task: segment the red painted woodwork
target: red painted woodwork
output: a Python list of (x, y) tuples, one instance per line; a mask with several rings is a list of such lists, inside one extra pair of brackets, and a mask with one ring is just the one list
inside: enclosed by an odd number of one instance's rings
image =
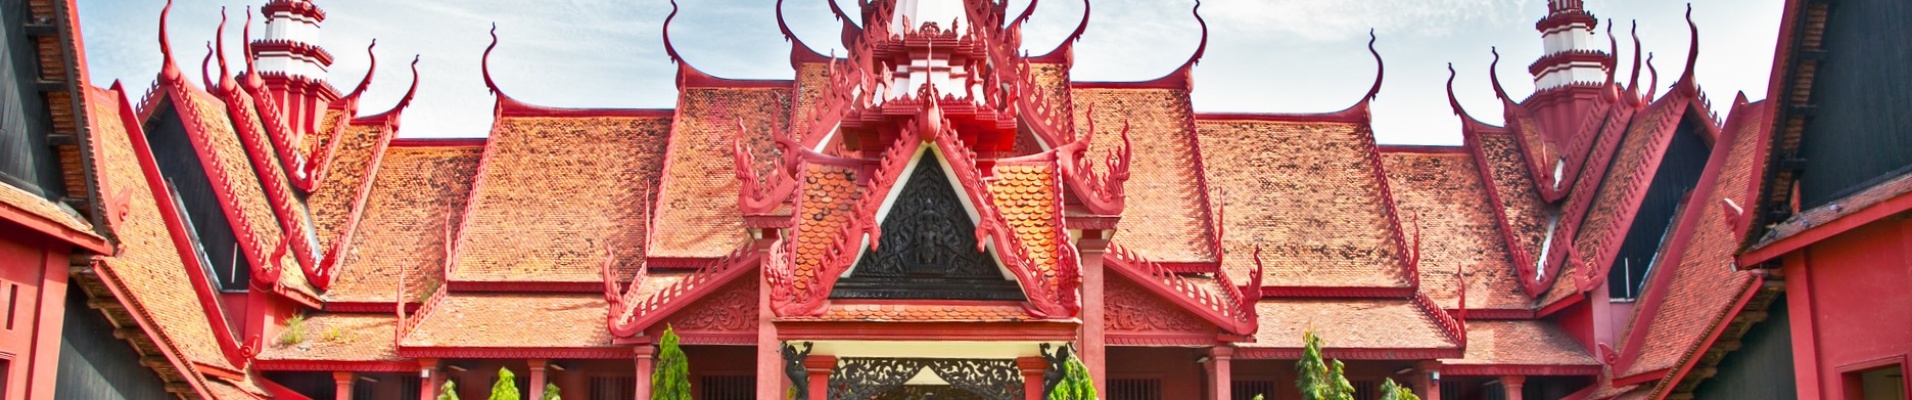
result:
[(12, 230), (15, 226), (0, 220), (0, 238), (0, 270), (0, 310), (5, 319), (0, 322), (0, 359), (7, 363), (0, 380), (4, 385), (0, 395), (9, 398), (52, 398), (56, 374), (66, 295), (68, 253), (73, 245), (54, 237), (39, 236), (35, 231)]
[(1912, 293), (1905, 290), (1912, 280), (1912, 220), (1894, 218), (1863, 225), (1812, 244), (1787, 256), (1785, 276), (1789, 293), (1787, 300), (1794, 311), (1793, 338), (1796, 372), (1801, 397), (1839, 398), (1843, 389), (1841, 372), (1875, 360), (1912, 354)]
[(829, 400), (829, 377), (836, 367), (838, 359), (834, 356), (812, 355), (803, 360), (802, 364), (808, 374), (808, 394), (811, 400)]
[(352, 400), (353, 384), (355, 377), (355, 373), (342, 371), (333, 373), (334, 388), (335, 398), (339, 400)]
[(1044, 373), (1048, 366), (1048, 361), (1041, 357), (1022, 357), (1015, 360), (1023, 381), (1023, 387), (1026, 400), (1042, 400), (1047, 396), (1042, 392)]
[(1504, 376), (1498, 379), (1504, 391), (1504, 399), (1509, 400), (1522, 400), (1522, 390), (1525, 380), (1525, 376)]
[(1225, 346), (1218, 346), (1209, 349), (1207, 360), (1203, 365), (1206, 373), (1209, 397), (1214, 400), (1232, 400), (1232, 386), (1233, 374), (1231, 368), (1231, 362), (1234, 348)]
[(653, 374), (655, 365), (654, 356), (656, 349), (651, 346), (637, 346), (633, 348), (635, 387), (634, 400), (650, 400), (652, 396), (652, 387), (650, 378)]

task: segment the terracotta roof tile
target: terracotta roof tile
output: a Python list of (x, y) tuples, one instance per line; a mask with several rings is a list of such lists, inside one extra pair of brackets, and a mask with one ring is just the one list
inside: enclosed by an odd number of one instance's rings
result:
[(834, 321), (838, 322), (857, 321), (880, 322), (1017, 322), (1038, 320), (1022, 310), (1022, 305), (1013, 303), (945, 305), (887, 303), (881, 302), (853, 303), (838, 301), (832, 303), (821, 316), (783, 317), (781, 321)]
[[(1579, 260), (1568, 260), (1575, 270), (1592, 265), (1606, 267), (1606, 261), (1618, 247), (1607, 244), (1623, 240), (1638, 204), (1631, 196), (1647, 189), (1664, 153), (1664, 149), (1676, 132), (1668, 123), (1676, 123), (1686, 109), (1684, 102), (1664, 100), (1639, 114), (1631, 121), (1602, 181), (1598, 192), (1575, 234), (1573, 241)], [(1563, 279), (1554, 286), (1572, 286), (1571, 280)], [(1676, 223), (1671, 229), (1679, 229)], [(1562, 273), (1562, 277), (1573, 276)]]
[(802, 134), (808, 132), (810, 125), (824, 106), (821, 102), (825, 94), (830, 88), (828, 65), (823, 63), (804, 63), (797, 66), (794, 82), (795, 94), (791, 108), (790, 131), (796, 134), (791, 138), (802, 144), (803, 140)]
[[(329, 145), (329, 141), (334, 137), (335, 128), (342, 122), (350, 122), (343, 120), (344, 110), (334, 107), (326, 107), (315, 130), (302, 136), (297, 154), (308, 157), (316, 156), (323, 147)], [(316, 163), (321, 160), (312, 160)]]
[[(1127, 199), (1113, 241), (1157, 262), (1213, 262), (1216, 258), (1211, 243), (1212, 235), (1197, 157), (1188, 92), (1184, 90), (1140, 89), (1072, 89), (1077, 130), (1087, 131), (1092, 107), (1096, 131), (1087, 155), (1098, 161), (1109, 151), (1120, 147), (1122, 140), (1119, 133), (1127, 122), (1132, 143), (1129, 178), (1125, 188)], [(1100, 173), (1105, 172), (1106, 166), (1097, 161), (1093, 168)]]
[(66, 228), (77, 231), (90, 233), (94, 232), (92, 225), (74, 211), (39, 196), (7, 184), (0, 184), (0, 207), (7, 207), (17, 209), (58, 224)]
[(283, 344), (276, 339), (269, 339), (269, 344), (258, 355), (259, 360), (313, 360), (336, 361), (389, 361), (405, 359), (397, 355), (393, 338), (396, 324), (396, 315), (385, 314), (320, 314), (307, 317), (302, 324), (304, 340), (289, 345)]
[(489, 281), (598, 282), (607, 247), (613, 248), (624, 277), (643, 265), (647, 195), (654, 192), (669, 119), (642, 117), (509, 117), (500, 119), (485, 151), (459, 233), (451, 281)]
[(1333, 348), (1378, 349), (1451, 349), (1460, 347), (1445, 335), (1437, 322), (1411, 300), (1403, 299), (1275, 299), (1258, 302), (1259, 328), (1252, 343), (1240, 343), (1239, 347), (1282, 348), (1302, 348), (1303, 332), (1311, 328), (1326, 341), (1325, 346)]
[[(1885, 179), (1877, 184), (1853, 194), (1830, 202), (1824, 205), (1803, 211), (1772, 227), (1749, 250), (1756, 250), (1822, 225), (1857, 212), (1912, 191), (1912, 172)], [(1740, 204), (1746, 204), (1753, 200), (1738, 196), (1733, 200)]]
[(677, 116), (669, 136), (669, 153), (664, 165), (662, 191), (657, 200), (657, 225), (674, 227), (652, 236), (647, 250), (652, 257), (685, 258), (718, 258), (743, 245), (748, 239), (738, 204), (740, 182), (735, 179), (732, 146), (738, 134), (738, 123), (741, 118), (748, 129), (746, 144), (751, 148), (760, 176), (766, 176), (772, 164), (780, 160), (768, 133), (772, 130), (783, 131), (789, 125), (790, 93), (789, 89), (685, 89), (681, 95)]
[(1717, 325), (1725, 322), (1739, 298), (1754, 282), (1752, 273), (1735, 268), (1734, 259), (1739, 243), (1723, 213), (1718, 211), (1723, 198), (1732, 198), (1740, 204), (1749, 204), (1743, 197), (1750, 193), (1749, 185), (1763, 158), (1757, 152), (1760, 123), (1745, 123), (1733, 142), (1710, 195), (1703, 204), (1698, 221), (1677, 266), (1655, 270), (1652, 274), (1673, 273), (1665, 291), (1650, 296), (1665, 296), (1655, 315), (1635, 315), (1633, 325), (1647, 324), (1644, 339), (1638, 345), (1641, 351), (1638, 357), (1621, 376), (1672, 367), (1696, 349), (1701, 339)]
[(791, 282), (801, 288), (813, 282), (815, 272), (821, 269), (824, 255), (830, 246), (840, 235), (842, 227), (851, 219), (864, 189), (856, 184), (857, 171), (853, 168), (821, 163), (807, 163), (805, 172), (799, 216), (795, 233), (790, 240), (795, 240), (795, 276), (801, 277)]
[(1466, 323), (1468, 341), (1463, 358), (1442, 360), (1442, 364), (1457, 365), (1554, 365), (1595, 366), (1600, 365), (1590, 354), (1554, 323), (1536, 320), (1518, 320), (1514, 321), (1471, 321)]
[(1017, 243), (1027, 250), (1026, 256), (1049, 287), (1057, 287), (1060, 276), (1057, 270), (1060, 262), (1058, 246), (1068, 243), (1058, 243), (1057, 236), (1061, 228), (1059, 219), (1061, 198), (1054, 164), (1042, 165), (1020, 165), (998, 164), (993, 167), (994, 177), (987, 181), (988, 190), (991, 194), (998, 212), (1007, 224)]
[(318, 182), (307, 201), (321, 249), (330, 250), (343, 231), (363, 190), (365, 181), (371, 173), (367, 168), (374, 161), (380, 136), (385, 135), (386, 126), (379, 125), (354, 125), (344, 129), (339, 147), (333, 155), (322, 182)]
[(264, 399), (268, 397), (263, 393), (255, 393), (242, 388), (236, 384), (230, 383), (222, 379), (205, 379), (208, 398), (219, 400), (247, 400)]
[(1495, 210), (1505, 219), (1509, 233), (1515, 242), (1509, 244), (1511, 250), (1527, 256), (1526, 262), (1537, 262), (1546, 256), (1542, 252), (1551, 220), (1558, 212), (1543, 200), (1535, 187), (1524, 157), (1516, 140), (1511, 134), (1490, 132), (1476, 135), (1482, 163), (1499, 198), (1499, 204), (1495, 204)]
[(1443, 308), (1458, 308), (1459, 293), (1457, 272), (1465, 270), (1469, 309), (1526, 309), (1533, 302), (1523, 291), (1509, 255), (1476, 163), (1470, 154), (1461, 152), (1431, 153), (1410, 153), (1384, 153), (1382, 159), (1405, 230), (1419, 229), (1420, 243), (1418, 267), (1422, 291)]
[(446, 147), (407, 147), (392, 147), (384, 155), (367, 197), (359, 225), (348, 247), (344, 247), (336, 275), (324, 298), (328, 301), (363, 302), (392, 302), (401, 269), (414, 286), (403, 300), (412, 301), (442, 281), (447, 223), (455, 227), (462, 219), (482, 147), (478, 146)]
[[(1034, 84), (1034, 92), (1039, 95), (1039, 99), (1048, 101), (1044, 106), (1050, 110), (1066, 110), (1064, 106), (1072, 102), (1072, 90), (1070, 86), (1070, 68), (1069, 64), (1053, 63), (1030, 63), (1028, 65), (1031, 77)], [(1078, 115), (1077, 122), (1081, 121)]]
[(159, 332), (147, 332), (178, 350), (182, 359), (231, 368), (221, 351), (215, 335), (192, 286), (191, 280), (161, 216), (154, 189), (148, 185), (126, 127), (121, 124), (122, 118), (117, 100), (122, 96), (117, 92), (91, 88), (87, 96), (88, 120), (96, 147), (94, 160), (102, 199), (112, 199), (125, 192), (125, 200), (119, 211), (125, 214), (124, 220), (109, 224), (123, 249), (118, 255), (102, 256), (104, 262), (98, 269), (103, 279), (114, 283), (125, 291), (120, 301), (129, 304), (129, 311), (142, 316)]
[[(223, 173), (226, 179), (222, 181), (209, 175), (236, 204), (221, 204), (238, 217), (230, 219), (235, 231), (245, 231), (253, 234), (253, 242), (246, 245), (261, 253), (257, 258), (268, 258), (286, 236), (266, 196), (262, 181), (253, 168), (242, 143), (225, 109), (225, 104), (206, 92), (192, 91), (186, 99), (173, 99), (191, 111), (181, 113), (182, 120), (195, 125), (209, 143), (207, 147), (195, 146), (197, 151), (210, 152), (207, 156), (215, 160), (217, 164), (207, 164), (206, 168), (218, 168), (218, 171), (208, 170), (208, 174)], [(316, 296), (315, 292), (300, 271), (289, 250), (282, 259), (270, 261), (286, 271), (280, 275), (280, 284), (291, 290)], [(273, 163), (277, 166), (277, 157), (268, 157)]]
[(1198, 124), (1209, 183), (1227, 191), (1225, 251), (1236, 256), (1227, 257), (1223, 266), (1235, 282), (1247, 282), (1246, 274), (1255, 269), (1250, 255), (1257, 245), (1262, 246), (1266, 286), (1377, 287), (1406, 287), (1400, 249), (1392, 237), (1393, 230), (1370, 152), (1375, 148), (1366, 128), (1346, 123), (1241, 121), (1203, 121)]
[[(399, 342), (399, 347), (500, 347), (523, 348), (586, 348), (611, 346), (610, 332), (605, 328), (607, 305), (601, 294), (538, 294), (460, 293), (452, 292)], [(533, 335), (529, 327), (538, 327)]]

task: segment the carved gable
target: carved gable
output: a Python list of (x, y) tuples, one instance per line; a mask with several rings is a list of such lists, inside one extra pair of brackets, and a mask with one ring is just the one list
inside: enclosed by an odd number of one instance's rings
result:
[[(1218, 330), (1215, 326), (1198, 316), (1192, 314), (1125, 278), (1112, 277), (1105, 282), (1105, 328), (1113, 338), (1111, 343), (1131, 341), (1113, 337), (1151, 336), (1172, 335), (1179, 336), (1202, 335), (1204, 340), (1211, 340)], [(1142, 344), (1154, 341), (1143, 338), (1128, 338), (1139, 342), (1128, 344)]]
[(832, 298), (894, 299), (1022, 300), (1023, 296), (1016, 283), (1003, 277), (990, 251), (980, 251), (975, 235), (975, 226), (941, 164), (926, 153), (912, 171), (908, 181), (897, 195), (893, 206), (881, 225), (881, 234), (876, 245), (866, 249), (848, 276), (838, 282), (832, 294)]

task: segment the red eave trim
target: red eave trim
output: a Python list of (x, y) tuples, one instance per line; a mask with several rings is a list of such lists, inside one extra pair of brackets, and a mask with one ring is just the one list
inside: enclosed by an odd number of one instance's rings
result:
[[(1326, 348), (1321, 350), (1323, 357), (1345, 360), (1408, 360), (1455, 359), (1463, 357), (1463, 350), (1456, 348)], [(1303, 352), (1303, 348), (1274, 348), (1243, 347), (1235, 349), (1235, 359), (1260, 359), (1291, 360), (1300, 358)]]
[(460, 292), (532, 292), (589, 293), (602, 293), (604, 288), (602, 281), (483, 281), (461, 280), (455, 279), (448, 279), (445, 283), (451, 291)]
[(12, 222), (28, 229), (99, 254), (112, 254), (114, 251), (104, 238), (91, 232), (81, 231), (69, 228), (64, 225), (23, 209), (15, 207), (9, 204), (0, 203), (0, 221)]
[[(1252, 121), (1275, 122), (1326, 122), (1337, 123), (1366, 124), (1369, 118), (1364, 107), (1357, 107), (1337, 112), (1323, 113), (1243, 113), (1221, 112), (1200, 112), (1194, 114), (1197, 121)], [(1348, 112), (1358, 108), (1360, 112)]]
[[(329, 301), (324, 303), (321, 309), (326, 312), (337, 313), (391, 313), (394, 309), (394, 302), (368, 301)], [(415, 314), (423, 303), (407, 301), (405, 314)]]
[(1632, 375), (1621, 377), (1615, 377), (1612, 381), (1613, 387), (1622, 387), (1643, 384), (1656, 381), (1664, 378), (1669, 370), (1665, 368), (1647, 371)]
[(400, 356), (412, 358), (517, 358), (576, 359), (628, 359), (632, 357), (632, 349), (625, 347), (554, 347), (548, 348), (526, 347), (474, 347), (452, 346), (410, 347), (401, 345), (397, 350)]
[(1548, 317), (1562, 310), (1566, 309), (1587, 299), (1585, 292), (1580, 291), (1576, 291), (1576, 293), (1551, 303), (1543, 305), (1537, 312), (1537, 317)]
[(416, 372), (419, 368), (418, 362), (413, 360), (381, 361), (349, 361), (327, 360), (262, 360), (254, 361), (253, 366), (260, 371), (328, 371), (375, 372)]
[(968, 341), (1075, 341), (1080, 322), (1073, 320), (1045, 320), (1032, 322), (834, 322), (790, 321), (776, 322), (778, 340), (959, 340)]
[[(1539, 310), (1533, 309), (1466, 309), (1467, 321), (1480, 320), (1532, 320), (1540, 317)], [(1451, 315), (1461, 315), (1460, 310), (1456, 309), (1442, 309)]]
[(1468, 148), (1464, 146), (1436, 145), (1412, 145), (1390, 144), (1382, 144), (1378, 146), (1380, 151), (1384, 154), (1408, 153), (1417, 154), (1469, 154)]
[(1219, 338), (1217, 333), (1212, 330), (1208, 332), (1109, 332), (1105, 334), (1106, 341), (1108, 345), (1159, 347), (1210, 347), (1222, 345), (1223, 341)]
[(1401, 299), (1413, 297), (1416, 292), (1415, 287), (1308, 287), (1286, 286), (1262, 286), (1263, 299), (1282, 298), (1372, 298)]
[(474, 137), (472, 138), (395, 138), (389, 143), (388, 147), (481, 147), (487, 145), (488, 141), (485, 137)]
[(1602, 370), (1601, 365), (1544, 365), (1522, 364), (1465, 365), (1443, 364), (1440, 371), (1443, 375), (1458, 376), (1504, 376), (1513, 375), (1536, 376), (1598, 376)]
[(1896, 196), (1797, 233), (1769, 244), (1755, 248), (1739, 256), (1738, 265), (1743, 269), (1758, 265), (1848, 231), (1912, 209), (1912, 192), (1907, 192)]

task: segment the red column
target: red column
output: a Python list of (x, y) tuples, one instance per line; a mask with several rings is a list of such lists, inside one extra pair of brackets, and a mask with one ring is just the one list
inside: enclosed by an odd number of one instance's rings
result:
[(1825, 379), (1819, 366), (1818, 344), (1814, 320), (1811, 316), (1815, 316), (1814, 292), (1805, 251), (1796, 251), (1782, 257), (1783, 266), (1778, 278), (1785, 281), (1787, 294), (1786, 298), (1789, 314), (1795, 316), (1789, 321), (1797, 398), (1815, 398), (1833, 396), (1823, 392), (1822, 387)]
[(527, 361), (529, 377), (529, 389), (530, 399), (543, 399), (546, 382), (546, 369), (548, 361), (544, 359), (531, 359)]
[(345, 371), (338, 371), (333, 373), (335, 388), (335, 398), (339, 400), (352, 400), (352, 390), (354, 373)]
[(802, 362), (808, 373), (809, 385), (808, 393), (811, 400), (828, 400), (828, 383), (830, 375), (835, 369), (837, 362), (837, 358), (833, 356), (819, 355), (810, 355)]
[(33, 337), (28, 381), (25, 386), (26, 398), (51, 398), (55, 393), (55, 382), (65, 310), (64, 303), (67, 288), (69, 255), (66, 251), (48, 250), (42, 267), (37, 299), (37, 313), (34, 317)]
[(1025, 400), (1043, 400), (1047, 394), (1043, 392), (1044, 386), (1044, 373), (1048, 365), (1047, 360), (1041, 357), (1023, 357), (1015, 359), (1024, 381)]
[(436, 400), (438, 392), (442, 387), (445, 379), (441, 371), (437, 370), (437, 359), (418, 359), (421, 382), (426, 386), (420, 389), (419, 400)]
[(1232, 400), (1232, 379), (1231, 364), (1233, 348), (1226, 346), (1217, 346), (1211, 348), (1204, 366), (1208, 374), (1208, 391), (1214, 400)]
[(1440, 400), (1440, 370), (1441, 364), (1437, 361), (1424, 361), (1417, 365), (1416, 375), (1413, 379), (1413, 383), (1415, 391), (1422, 400)]
[(634, 346), (635, 370), (635, 400), (649, 400), (651, 396), (652, 385), (651, 378), (653, 373), (655, 348), (649, 345)]
[(1075, 354), (1080, 359), (1093, 381), (1097, 393), (1108, 393), (1107, 383), (1104, 332), (1104, 275), (1103, 258), (1109, 242), (1100, 231), (1085, 231), (1084, 236), (1077, 244), (1081, 269), (1082, 307), (1080, 312), (1082, 323)]
[(1503, 376), (1499, 379), (1504, 391), (1504, 400), (1522, 400), (1522, 390), (1525, 378), (1524, 376), (1511, 376)]
[[(782, 355), (782, 347), (784, 343), (778, 336), (774, 320), (773, 308), (769, 296), (773, 289), (766, 279), (759, 279), (759, 291), (757, 323), (756, 360), (756, 399), (779, 399), (784, 398), (790, 385), (800, 385), (806, 382), (790, 382), (785, 372), (785, 361)], [(757, 251), (767, 259), (769, 251), (776, 241), (776, 229), (766, 229), (762, 231), (763, 238), (756, 241)]]

